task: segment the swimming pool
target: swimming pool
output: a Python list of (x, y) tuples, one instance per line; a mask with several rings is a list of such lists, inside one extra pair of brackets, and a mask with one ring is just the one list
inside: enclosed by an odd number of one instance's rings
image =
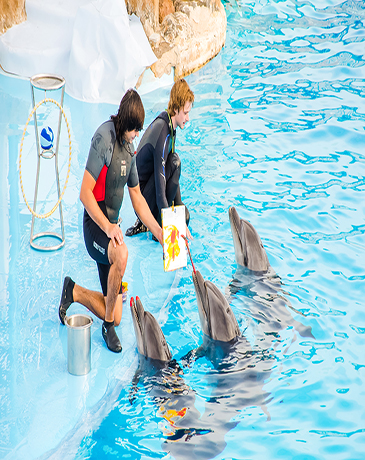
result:
[[(191, 215), (192, 255), (199, 272), (225, 292), (237, 272), (228, 218), (228, 206), (235, 205), (241, 217), (251, 221), (258, 231), (274, 268), (293, 307), (307, 316), (292, 315), (312, 329), (315, 339), (296, 337), (289, 327), (275, 344), (275, 363), (263, 387), (272, 399), (266, 404), (271, 420), (259, 405), (239, 406), (235, 415), (236, 426), (225, 433), (226, 448), (216, 456), (220, 459), (363, 459), (365, 437), (364, 390), (365, 363), (362, 351), (365, 340), (365, 318), (362, 299), (365, 274), (363, 259), (364, 210), (362, 199), (365, 184), (364, 125), (364, 4), (357, 2), (295, 1), (225, 2), (228, 24), (226, 45), (218, 57), (187, 80), (197, 96), (188, 127), (178, 133), (178, 149), (183, 162), (182, 191)], [(109, 352), (102, 342), (100, 321), (94, 320), (92, 331), (92, 372), (83, 378), (67, 374), (67, 331), (58, 324), (57, 309), (63, 278), (67, 273), (89, 288), (99, 289), (96, 269), (85, 251), (82, 236), (82, 209), (77, 197), (91, 137), (97, 126), (117, 110), (108, 104), (86, 104), (66, 97), (64, 107), (71, 126), (73, 152), (70, 179), (63, 201), (67, 243), (62, 250), (50, 254), (33, 251), (29, 246), (31, 218), (20, 192), (17, 162), (20, 138), (31, 108), (29, 82), (0, 75), (1, 182), (1, 320), (0, 324), (1, 422), (0, 457), (8, 459), (164, 458), (163, 438), (156, 407), (142, 387), (133, 406), (127, 396), (138, 362), (130, 313), (126, 306), (119, 332), (123, 346), (122, 358)], [(163, 274), (161, 251), (153, 241), (144, 235), (128, 239), (129, 259), (126, 276), (130, 295), (139, 295), (145, 307), (157, 317), (176, 360), (201, 343), (202, 339), (190, 267), (175, 273)], [(205, 384), (212, 371), (207, 361), (198, 361), (184, 372), (184, 381), (197, 392), (196, 406), (204, 418), (215, 386)], [(249, 311), (257, 299), (240, 290), (229, 297), (240, 325), (251, 342), (255, 339), (256, 328)], [(146, 109), (146, 124), (167, 105), (169, 87), (142, 96)], [(135, 221), (128, 199), (123, 206), (123, 229)], [(46, 203), (54, 202), (55, 192), (50, 190)], [(72, 313), (85, 311), (82, 307), (72, 306)], [(52, 226), (56, 218), (40, 224)], [(222, 414), (217, 404), (216, 417)]]

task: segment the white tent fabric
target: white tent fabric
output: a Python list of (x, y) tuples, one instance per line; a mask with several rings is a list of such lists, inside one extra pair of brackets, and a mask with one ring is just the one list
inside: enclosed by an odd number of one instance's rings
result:
[(77, 99), (93, 102), (104, 102), (118, 104), (125, 91), (136, 84), (144, 70), (156, 61), (156, 57), (152, 51), (139, 19), (135, 16), (128, 16), (124, 0), (26, 0), (27, 21), (11, 28), (0, 37), (0, 62), (4, 70), (25, 77), (29, 77), (41, 73), (61, 74), (66, 80), (66, 92)]

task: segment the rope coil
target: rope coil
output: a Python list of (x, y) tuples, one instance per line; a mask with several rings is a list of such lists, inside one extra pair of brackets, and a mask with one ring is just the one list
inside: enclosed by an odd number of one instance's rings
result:
[[(25, 125), (20, 145), (19, 160), (19, 176), (22, 194), (26, 205), (30, 212), (36, 217), (42, 219), (47, 218), (52, 215), (57, 208), (61, 202), (66, 189), (69, 178), (70, 171), (71, 165), (71, 157), (72, 153), (71, 144), (71, 135), (68, 121), (64, 110), (60, 104), (56, 100), (48, 98), (46, 98), (38, 103), (32, 110)], [(22, 154), (23, 144), (27, 128), (30, 121), (37, 109), (43, 104), (48, 103), (46, 102), (50, 102), (56, 105), (60, 110), (65, 121), (67, 128), (69, 144), (69, 157), (67, 174), (64, 186), (58, 200), (52, 209), (47, 213), (43, 214), (39, 214), (34, 211), (30, 206), (26, 198), (23, 185), (22, 176)]]

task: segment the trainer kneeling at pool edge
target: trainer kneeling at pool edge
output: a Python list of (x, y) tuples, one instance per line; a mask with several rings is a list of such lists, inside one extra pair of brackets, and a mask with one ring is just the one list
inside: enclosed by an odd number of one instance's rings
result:
[(122, 280), (126, 268), (128, 253), (121, 229), (118, 224), (119, 212), (122, 204), (125, 184), (127, 184), (132, 204), (136, 213), (140, 216), (142, 221), (162, 245), (162, 229), (153, 216), (140, 190), (133, 141), (143, 126), (145, 113), (141, 99), (135, 90), (129, 89), (121, 100), (118, 113), (100, 126), (93, 136), (80, 192), (80, 199), (84, 206), (83, 230), (85, 243), (88, 253), (97, 263), (102, 293), (87, 289), (77, 284), (69, 277), (65, 277), (59, 308), (59, 320), (64, 324), (67, 310), (74, 301), (82, 304), (103, 321), (102, 334), (108, 348), (114, 352), (122, 352), (122, 347), (114, 327), (120, 324), (123, 306), (122, 295)]

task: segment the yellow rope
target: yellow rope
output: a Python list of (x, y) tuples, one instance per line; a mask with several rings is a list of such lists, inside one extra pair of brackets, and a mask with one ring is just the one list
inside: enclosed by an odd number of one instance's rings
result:
[[(22, 137), (20, 146), (19, 161), (19, 175), (21, 188), (24, 200), (30, 212), (36, 217), (41, 219), (49, 217), (58, 207), (62, 199), (66, 189), (69, 177), (71, 164), (71, 156), (72, 152), (71, 147), (71, 137), (70, 130), (67, 118), (64, 111), (62, 107), (56, 100), (47, 98), (37, 104), (33, 109), (30, 114), (25, 126)], [(61, 194), (57, 202), (53, 208), (48, 213), (44, 214), (37, 214), (30, 206), (26, 198), (23, 186), (21, 166), (22, 152), (24, 139), (28, 125), (33, 115), (40, 106), (46, 102), (50, 102), (56, 104), (61, 111), (63, 116), (66, 123), (68, 133), (69, 145), (69, 156), (68, 169), (65, 183)]]

